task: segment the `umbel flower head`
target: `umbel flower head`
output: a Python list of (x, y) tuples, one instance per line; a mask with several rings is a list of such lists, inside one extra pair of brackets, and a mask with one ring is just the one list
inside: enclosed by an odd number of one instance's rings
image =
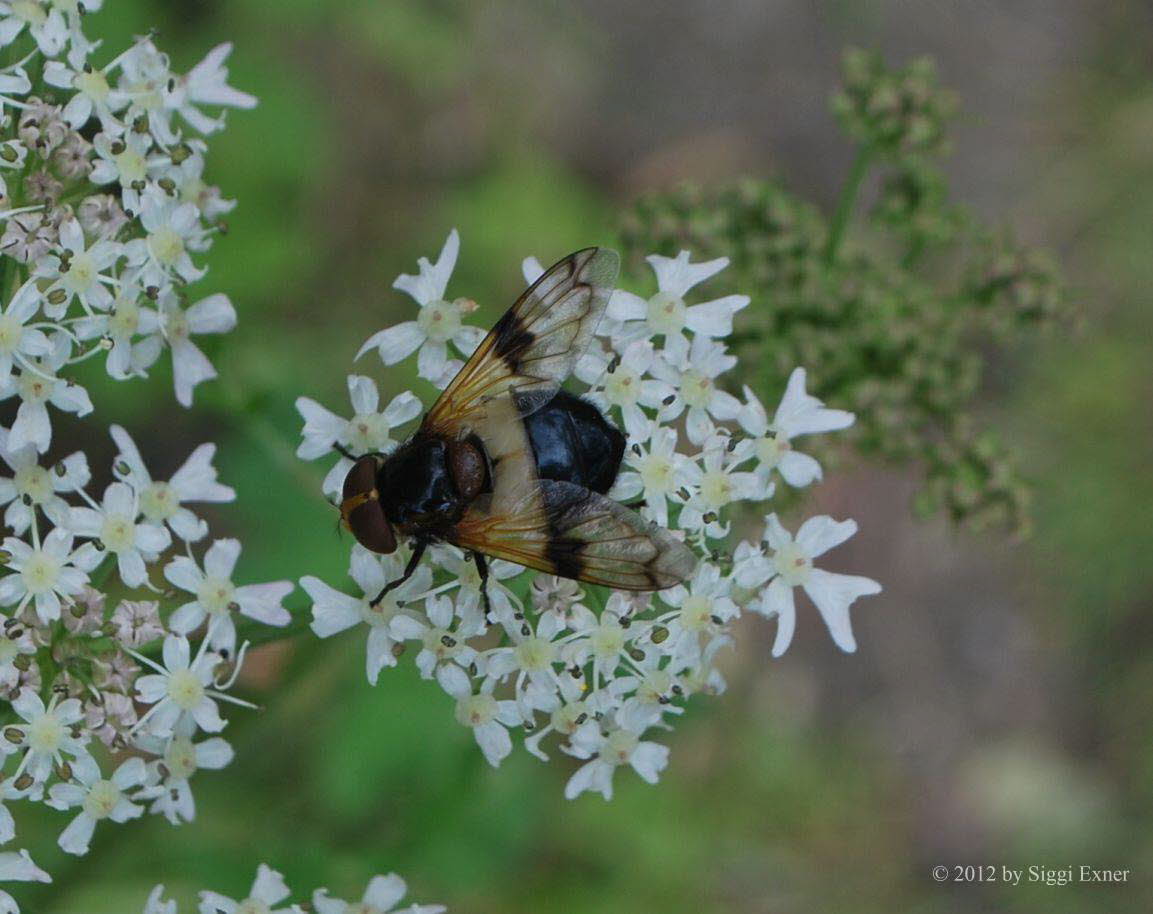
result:
[[(423, 677), (433, 680), (453, 699), (455, 720), (470, 729), (485, 759), (495, 767), (511, 754), (519, 737), (534, 756), (548, 761), (551, 746), (578, 761), (564, 793), (571, 798), (589, 790), (611, 798), (616, 772), (627, 768), (652, 784), (668, 764), (669, 749), (659, 741), (692, 695), (724, 691), (718, 660), (741, 632), (734, 624), (747, 609), (779, 618), (776, 655), (786, 648), (793, 625), (792, 584), (807, 590), (840, 647), (853, 650), (848, 610), (857, 597), (880, 591), (875, 582), (787, 564), (789, 555), (810, 561), (834, 544), (832, 535), (809, 537), (824, 521), (811, 519), (791, 546), (773, 534), (768, 552), (755, 542), (733, 542), (734, 519), (771, 499), (777, 474), (792, 486), (808, 486), (821, 478), (819, 463), (792, 449), (792, 439), (847, 428), (854, 418), (807, 393), (802, 368), (793, 373), (772, 418), (750, 386), (736, 397), (738, 362), (726, 342), (749, 299), (739, 293), (712, 297), (698, 288), (726, 268), (725, 257), (699, 264), (684, 250), (675, 257), (650, 257), (658, 289), (647, 296), (623, 290), (613, 293), (590, 347), (576, 363), (574, 387), (626, 435), (625, 458), (609, 497), (634, 504), (646, 521), (665, 527), (697, 554), (697, 568), (690, 581), (654, 594), (616, 591), (532, 572), (510, 562), (488, 560), (487, 602), (483, 599), (476, 561), (449, 543), (434, 547), (404, 584), (379, 597), (384, 586), (401, 578), (410, 555), (407, 543), (383, 556), (354, 543), (350, 557), (351, 591), (308, 575), (300, 583), (313, 601), (313, 630), (320, 638), (355, 629), (367, 634), (367, 675), (370, 683), (411, 655)], [(474, 310), (471, 300), (445, 300), (461, 242), (454, 229), (435, 263), (421, 258), (418, 274), (401, 276), (395, 286), (416, 299), (418, 317), (375, 333), (357, 356), (375, 351), (387, 367), (416, 355), (419, 376), (432, 383), (431, 396), (449, 384), (484, 333), (462, 321)], [(397, 393), (382, 414), (377, 385), (362, 375), (348, 377), (354, 417), (346, 421), (306, 396), (296, 402), (304, 423), (299, 457), (332, 460), (321, 489), (330, 497), (338, 497), (354, 456), (389, 452), (414, 431), (414, 420), (432, 404), (409, 391)], [(522, 262), (530, 284), (544, 273), (532, 256)]]
[[(24, 537), (7, 537), (0, 595), (0, 690), (11, 712), (0, 734), (0, 844), (15, 836), (15, 820), (4, 803), (41, 803), (70, 815), (59, 836), (60, 848), (74, 855), (86, 854), (94, 832), (152, 813), (178, 823), (195, 817), (192, 782), (197, 771), (222, 768), (232, 759), (232, 747), (218, 734), (226, 727), (225, 706), (255, 707), (231, 692), (243, 663), (246, 645), (237, 646), (236, 615), (261, 625), (283, 626), (290, 620), (282, 601), (293, 587), (290, 581), (233, 585), (241, 544), (231, 539), (216, 540), (208, 548), (201, 573), (186, 539), (172, 556), (172, 537), (204, 535), (203, 521), (177, 522), (174, 534), (144, 513), (158, 486), (133, 444), (124, 482), (112, 482), (99, 503), (86, 490), (87, 460), (74, 454), (58, 470), (44, 468), (50, 477), (67, 476), (72, 481), (58, 493), (28, 505)], [(178, 507), (182, 495), (232, 497), (232, 490), (216, 483), (212, 444), (200, 446), (173, 478), (172, 498), (160, 502)], [(164, 578), (195, 590), (195, 600), (181, 604), (155, 586)], [(114, 601), (101, 588), (108, 577), (130, 598)], [(125, 429), (115, 428), (113, 437), (123, 448), (132, 443)], [(40, 464), (19, 462), (26, 477)]]
[[(176, 400), (188, 407), (196, 387), (216, 374), (200, 345), (201, 335), (227, 333), (237, 321), (233, 305), (221, 292), (189, 297), (186, 284), (201, 277), (222, 215), (234, 206), (205, 180), (209, 135), (224, 127), (222, 108), (251, 108), (256, 99), (229, 86), (225, 64), (231, 45), (219, 45), (188, 73), (175, 72), (165, 54), (147, 37), (116, 53), (85, 37), (85, 17), (101, 8), (102, 0), (0, 2), (0, 143), (0, 271), (6, 280), (0, 306), (0, 400), (8, 400), (9, 427), (0, 428), (0, 497), (6, 530), (0, 555), (0, 694), (6, 713), (0, 728), (0, 845), (14, 841), (22, 817), (31, 808), (58, 819), (61, 850), (85, 855), (93, 837), (151, 812), (177, 823), (195, 816), (192, 784), (198, 771), (226, 766), (233, 752), (222, 736), (226, 705), (252, 705), (232, 693), (246, 650), (233, 617), (243, 614), (247, 625), (284, 625), (289, 582), (251, 583), (233, 566), (241, 550), (235, 540), (217, 540), (204, 561), (210, 568), (185, 611), (164, 590), (166, 578), (188, 583), (193, 546), (209, 536), (198, 505), (231, 501), (235, 492), (217, 481), (214, 444), (203, 444), (169, 477), (151, 474), (136, 441), (119, 425), (110, 429), (119, 452), (104, 490), (91, 493), (89, 464), (83, 452), (49, 457), (59, 421), (81, 421), (101, 409), (74, 377), (79, 363), (98, 360), (115, 381), (145, 379), (160, 358), (171, 358)], [(49, 881), (25, 851), (0, 853), (0, 881)], [(0, 912), (19, 911), (13, 896), (0, 890)], [(167, 909), (158, 896), (149, 909)]]

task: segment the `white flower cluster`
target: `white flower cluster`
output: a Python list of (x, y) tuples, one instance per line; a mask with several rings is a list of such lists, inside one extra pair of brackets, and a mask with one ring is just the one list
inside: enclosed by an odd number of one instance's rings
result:
[[(193, 556), (207, 539), (209, 527), (187, 505), (234, 500), (234, 490), (217, 482), (213, 444), (200, 445), (168, 481), (150, 475), (134, 442), (121, 427), (111, 428), (118, 449), (111, 482), (98, 503), (86, 490), (90, 475), (85, 454), (78, 452), (49, 467), (41, 466), (31, 444), (12, 451), (9, 433), (0, 428), (0, 455), (14, 474), (0, 480), (0, 500), (8, 502), (5, 521), (17, 534), (3, 539), (3, 561), (8, 571), (0, 578), (0, 683), (5, 721), (0, 727), (0, 843), (13, 839), (16, 825), (6, 804), (20, 799), (72, 813), (58, 843), (68, 853), (84, 854), (99, 821), (125, 822), (148, 810), (178, 824), (196, 815), (190, 780), (198, 769), (219, 769), (231, 762), (232, 748), (218, 735), (226, 724), (219, 703), (254, 706), (229, 694), (243, 663), (245, 646), (237, 647), (236, 613), (268, 625), (284, 626), (291, 618), (281, 602), (293, 588), (291, 581), (238, 585), (232, 580), (241, 545), (234, 539), (217, 539)], [(165, 592), (155, 583), (162, 575), (175, 590)], [(114, 602), (107, 592), (125, 595)]]
[[(293, 584), (233, 586), (232, 571), (241, 547), (233, 540), (217, 540), (195, 557), (209, 530), (187, 504), (232, 501), (234, 492), (216, 481), (213, 444), (201, 445), (167, 481), (151, 476), (129, 434), (115, 425), (113, 479), (98, 500), (88, 493), (91, 474), (83, 452), (50, 461), (54, 411), (86, 416), (94, 410), (88, 392), (70, 376), (74, 365), (99, 356), (114, 380), (142, 377), (169, 349), (177, 401), (188, 406), (195, 386), (216, 373), (192, 338), (231, 330), (236, 316), (227, 296), (216, 294), (187, 305), (183, 288), (206, 273), (195, 261), (210, 247), (223, 215), (235, 205), (203, 180), (208, 136), (223, 127), (222, 107), (253, 107), (255, 99), (227, 85), (228, 44), (219, 46), (187, 74), (172, 72), (168, 58), (146, 37), (114, 56), (84, 35), (84, 19), (102, 0), (0, 2), (0, 400), (13, 400), (11, 426), (0, 430), (0, 505), (6, 530), (0, 563), (0, 845), (15, 838), (15, 820), (8, 806), (17, 801), (42, 804), (70, 814), (58, 842), (68, 853), (83, 854), (99, 821), (125, 822), (149, 810), (176, 822), (192, 818), (195, 809), (189, 781), (198, 768), (222, 768), (231, 758), (218, 702), (248, 704), (229, 695), (244, 656), (232, 617), (236, 611), (273, 625), (289, 621), (281, 602)], [(0, 880), (49, 880), (23, 851), (0, 854)], [(186, 595), (169, 608), (161, 578)], [(15, 900), (0, 891), (0, 912), (17, 911)]]
[[(822, 476), (814, 458), (794, 450), (794, 438), (848, 427), (854, 418), (805, 393), (805, 371), (795, 370), (772, 418), (747, 386), (742, 401), (721, 387), (721, 376), (737, 364), (723, 342), (749, 298), (735, 295), (694, 304), (685, 303), (692, 289), (727, 266), (726, 258), (695, 264), (684, 251), (677, 258), (649, 257), (659, 288), (648, 299), (619, 289), (612, 297), (592, 348), (575, 367), (583, 392), (628, 433), (624, 465), (610, 496), (625, 503), (643, 499), (642, 514), (682, 535), (702, 559), (692, 580), (656, 594), (615, 592), (525, 570), (505, 561), (490, 561), (491, 614), (484, 613), (477, 568), (452, 545), (433, 546), (423, 567), (375, 606), (370, 603), (386, 582), (400, 578), (409, 550), (379, 557), (354, 544), (349, 573), (358, 590), (352, 596), (310, 576), (300, 581), (313, 600), (313, 631), (324, 638), (361, 624), (368, 630), (367, 674), (371, 683), (411, 647), (422, 676), (436, 680), (456, 702), (456, 719), (471, 730), (489, 762), (497, 766), (512, 750), (511, 730), (523, 731), (527, 750), (546, 760), (545, 739), (552, 737), (562, 751), (582, 761), (565, 788), (569, 798), (589, 789), (610, 798), (615, 769), (628, 764), (646, 781), (655, 782), (667, 762), (668, 748), (649, 738), (652, 731), (667, 730), (689, 696), (725, 688), (714, 661), (733, 638), (732, 622), (746, 609), (779, 619), (774, 655), (786, 650), (794, 629), (794, 587), (806, 590), (841, 649), (854, 650), (848, 609), (858, 596), (880, 592), (871, 579), (815, 569), (812, 561), (853, 534), (856, 524), (821, 516), (806, 521), (794, 539), (770, 513), (763, 540), (729, 545), (732, 509), (741, 502), (754, 506), (772, 496), (777, 475), (789, 486), (807, 486)], [(453, 230), (435, 264), (422, 258), (417, 275), (402, 275), (394, 284), (419, 304), (417, 318), (374, 334), (360, 351), (377, 350), (386, 366), (417, 353), (419, 375), (443, 389), (484, 334), (462, 321), (476, 305), (445, 296), (460, 244)], [(305, 423), (298, 456), (312, 460), (342, 449), (355, 454), (392, 449), (424, 407), (416, 396), (405, 391), (381, 410), (377, 386), (365, 376), (348, 378), (353, 415), (346, 419), (303, 397), (296, 402)], [(341, 456), (324, 479), (323, 492), (336, 499), (351, 462)], [(524, 264), (525, 279), (533, 282), (543, 271), (531, 257)]]
[[(401, 877), (395, 874), (375, 876), (371, 879), (359, 901), (347, 901), (331, 897), (324, 887), (313, 892), (311, 910), (319, 914), (443, 914), (447, 909), (441, 905), (410, 904), (402, 908), (398, 907), (407, 893), (407, 885)], [(304, 914), (305, 908), (296, 903), (286, 903), (292, 893), (281, 873), (261, 863), (247, 896), (241, 899), (234, 899), (212, 891), (199, 892), (198, 913), (203, 914)], [(179, 914), (177, 902), (163, 899), (164, 885), (157, 885), (150, 894), (142, 914)]]
[(15, 61), (0, 69), (0, 399), (18, 398), (19, 404), (10, 432), (14, 450), (30, 442), (42, 454), (51, 446), (51, 409), (83, 416), (94, 409), (87, 392), (67, 375), (73, 364), (103, 355), (108, 375), (118, 380), (145, 376), (166, 348), (170, 351), (176, 398), (190, 406), (195, 385), (216, 375), (214, 368), (194, 341), (196, 335), (225, 333), (234, 327), (236, 316), (228, 297), (215, 293), (188, 306), (182, 287), (206, 273), (193, 259), (209, 249), (221, 217), (236, 205), (203, 181), (207, 135), (223, 127), (223, 117), (209, 117), (200, 106), (253, 107), (255, 99), (226, 85), (228, 45), (219, 46), (187, 74), (173, 73), (167, 57), (147, 38), (114, 57), (100, 54), (99, 44), (83, 37), (82, 16), (100, 5), (99, 0), (0, 4), (0, 49)]

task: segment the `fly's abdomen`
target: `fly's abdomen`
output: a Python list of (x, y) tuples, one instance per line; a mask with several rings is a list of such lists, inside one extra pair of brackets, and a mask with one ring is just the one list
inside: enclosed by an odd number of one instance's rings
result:
[(625, 446), (625, 436), (609, 423), (596, 406), (562, 389), (544, 406), (530, 413), (523, 420), (540, 478), (573, 483), (603, 494), (607, 492), (617, 477)]

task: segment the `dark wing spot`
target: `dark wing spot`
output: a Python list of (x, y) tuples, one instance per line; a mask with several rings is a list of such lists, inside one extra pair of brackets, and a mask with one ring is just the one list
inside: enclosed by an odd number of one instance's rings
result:
[(518, 373), (523, 355), (536, 340), (536, 336), (524, 326), (522, 319), (515, 313), (515, 309), (509, 309), (501, 318), (493, 328), (495, 353), (503, 360), (513, 374)]
[[(542, 495), (549, 521), (549, 534), (545, 549), (546, 559), (553, 564), (557, 575), (572, 579), (579, 579), (585, 567), (581, 552), (587, 544), (586, 540), (577, 538), (565, 533), (572, 525), (571, 519), (580, 506), (584, 504), (585, 499), (579, 498), (566, 504), (561, 490), (556, 487), (547, 486), (542, 488)], [(569, 497), (573, 494), (573, 490), (568, 490)]]
[(580, 553), (585, 545), (584, 541), (567, 537), (551, 535), (545, 547), (545, 557), (554, 566), (556, 575), (572, 579), (579, 579), (584, 568), (584, 563), (581, 558)]

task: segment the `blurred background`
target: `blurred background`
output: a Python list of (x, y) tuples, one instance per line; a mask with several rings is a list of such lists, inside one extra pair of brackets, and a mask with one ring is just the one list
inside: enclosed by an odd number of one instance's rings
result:
[[(562, 800), (565, 764), (542, 765), (521, 752), (491, 771), (436, 685), (420, 681), (409, 663), (366, 685), (360, 632), (322, 643), (308, 636), (253, 654), (243, 689), (266, 709), (232, 715), (233, 766), (197, 777), (198, 821), (175, 831), (159, 818), (100, 832), (88, 857), (67, 859), (53, 844), (66, 817), (20, 824), (29, 849), (57, 882), (22, 893), (35, 914), (135, 912), (158, 880), (187, 906), (201, 887), (243, 897), (259, 860), (283, 870), (292, 886), (356, 897), (371, 874), (395, 870), (409, 879), (415, 900), (442, 901), (461, 914), (768, 914), (772, 912), (1143, 912), (1153, 909), (1153, 315), (1153, 8), (1140, 0), (978, 0), (974, 2), (579, 2), (419, 0), (111, 0), (89, 21), (114, 49), (153, 24), (181, 70), (221, 40), (235, 41), (231, 82), (262, 99), (212, 142), (208, 177), (240, 202), (202, 288), (232, 295), (241, 325), (212, 351), (222, 379), (199, 388), (194, 410), (180, 410), (162, 383), (110, 385), (89, 374), (100, 421), (126, 424), (162, 476), (202, 440), (219, 441), (222, 475), (241, 500), (211, 514), (215, 532), (242, 537), (244, 580), (343, 576), (347, 549), (317, 488), (325, 468), (296, 461), (299, 393), (344, 411), (346, 375), (360, 341), (411, 308), (390, 283), (459, 226), (464, 248), (450, 293), (474, 296), (493, 320), (518, 290), (524, 254), (548, 261), (585, 244), (613, 242), (621, 208), (641, 193), (682, 181), (770, 175), (830, 211), (852, 156), (827, 107), (845, 45), (879, 49), (892, 64), (927, 53), (962, 101), (947, 171), (957, 196), (983, 219), (1057, 252), (1085, 318), (1082, 331), (996, 352), (980, 409), (1014, 447), (1035, 489), (1035, 535), (1024, 543), (911, 518), (917, 469), (848, 461), (813, 493), (804, 511), (856, 517), (862, 532), (830, 564), (882, 580), (886, 592), (854, 609), (858, 654), (839, 654), (807, 603), (790, 653), (770, 662), (771, 624), (746, 619), (724, 697), (696, 700), (671, 740), (672, 760), (659, 788), (620, 775), (616, 800)], [(934, 864), (1130, 868), (1128, 885), (936, 885), (929, 875)], [(95, 466), (108, 464), (111, 441), (82, 439), (62, 421), (58, 454), (82, 445)], [(368, 359), (362, 365), (390, 394), (415, 382)]]

